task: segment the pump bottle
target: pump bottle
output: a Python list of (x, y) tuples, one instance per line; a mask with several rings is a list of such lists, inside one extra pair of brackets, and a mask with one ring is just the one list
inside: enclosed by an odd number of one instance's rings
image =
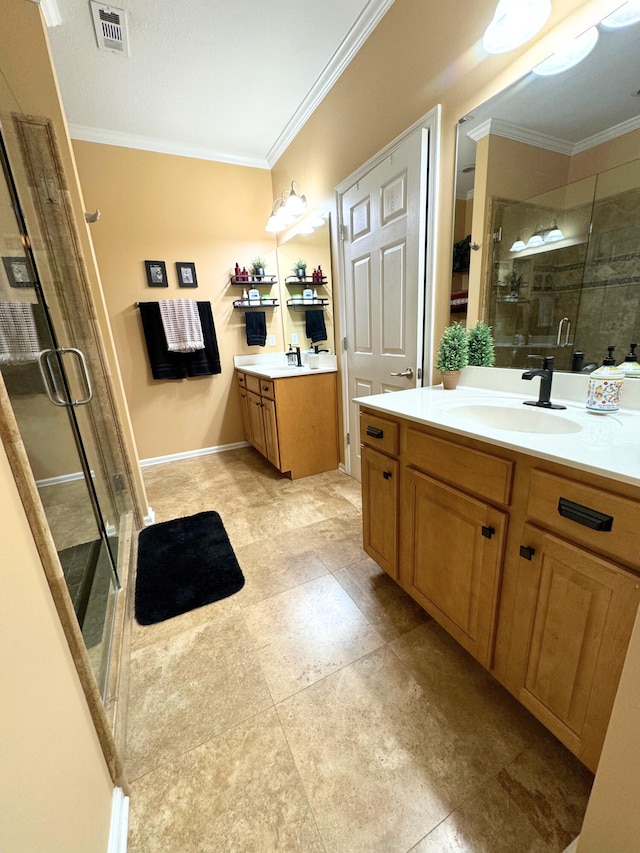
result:
[(608, 356), (604, 359), (603, 364), (590, 374), (586, 407), (590, 411), (596, 413), (605, 413), (614, 412), (619, 409), (621, 391), (625, 374), (623, 369), (615, 364), (614, 354), (615, 346), (608, 346)]

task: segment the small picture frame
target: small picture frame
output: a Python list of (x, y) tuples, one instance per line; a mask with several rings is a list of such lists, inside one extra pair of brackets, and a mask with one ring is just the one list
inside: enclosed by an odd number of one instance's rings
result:
[(16, 288), (34, 287), (34, 283), (30, 266), (26, 257), (22, 256), (14, 257), (2, 257), (4, 267), (10, 286)]
[(165, 261), (149, 260), (144, 261), (146, 272), (148, 287), (168, 287), (168, 284)]
[(182, 288), (198, 288), (195, 266), (195, 264), (191, 262), (176, 262), (176, 267), (179, 286)]

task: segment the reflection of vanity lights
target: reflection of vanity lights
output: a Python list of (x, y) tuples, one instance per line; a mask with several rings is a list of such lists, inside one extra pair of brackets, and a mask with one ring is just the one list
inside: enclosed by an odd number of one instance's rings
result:
[(593, 26), (574, 39), (564, 45), (545, 60), (532, 69), (534, 73), (540, 76), (549, 76), (561, 73), (573, 67), (583, 60), (594, 48), (598, 40), (599, 33), (597, 27)]
[(546, 244), (560, 241), (564, 239), (564, 234), (557, 225), (555, 220), (553, 220), (551, 226), (547, 228), (543, 228), (538, 225), (526, 244), (519, 236), (510, 248), (509, 252), (519, 252), (528, 249), (540, 248)]
[(540, 30), (547, 20), (551, 12), (551, 0), (499, 0), (493, 19), (484, 33), (482, 44), (485, 51), (492, 54), (498, 54), (508, 52), (522, 45)]

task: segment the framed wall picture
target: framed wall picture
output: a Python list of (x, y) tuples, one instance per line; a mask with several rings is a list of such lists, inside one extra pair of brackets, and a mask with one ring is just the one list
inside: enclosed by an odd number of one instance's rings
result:
[(144, 261), (147, 278), (148, 287), (168, 287), (168, 283), (165, 262), (163, 261), (146, 260)]
[(2, 257), (4, 267), (10, 286), (16, 288), (33, 287), (34, 283), (30, 266), (26, 257), (22, 256), (14, 257)]
[(176, 262), (176, 266), (178, 278), (179, 287), (187, 287), (194, 288), (198, 287), (195, 266), (195, 264), (191, 262)]

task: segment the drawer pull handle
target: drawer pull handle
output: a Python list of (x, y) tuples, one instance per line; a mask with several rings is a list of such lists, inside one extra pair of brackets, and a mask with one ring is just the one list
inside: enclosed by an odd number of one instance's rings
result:
[(611, 531), (613, 522), (613, 516), (607, 515), (598, 511), (561, 497), (558, 504), (558, 513), (562, 516), (570, 520), (583, 525), (597, 531)]
[(372, 438), (381, 439), (383, 438), (384, 434), (383, 430), (372, 426), (368, 426), (366, 430), (366, 434)]
[(387, 480), (391, 479), (392, 475), (392, 472), (386, 471), (384, 471), (383, 474), (384, 479)]
[(519, 552), (521, 557), (530, 561), (535, 553), (535, 549), (529, 546), (520, 546)]
[(268, 392), (269, 391), (269, 387), (268, 385), (264, 385), (263, 384), (262, 389), (264, 392)]
[(481, 530), (482, 536), (490, 540), (495, 533), (495, 528), (488, 526), (483, 525)]

